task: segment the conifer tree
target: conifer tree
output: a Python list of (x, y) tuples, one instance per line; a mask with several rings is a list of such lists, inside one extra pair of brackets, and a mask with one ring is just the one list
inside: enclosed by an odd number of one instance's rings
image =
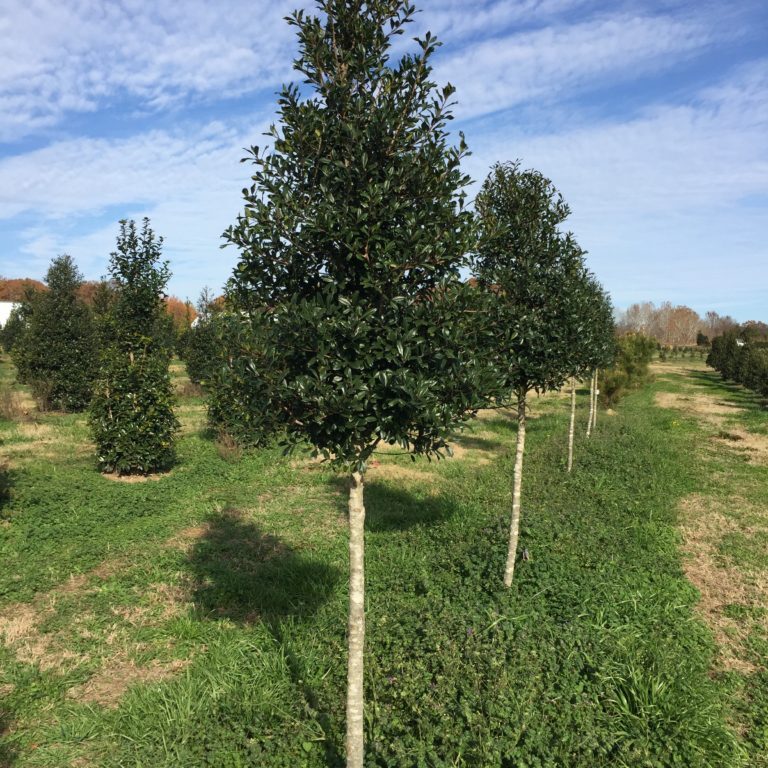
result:
[(161, 261), (162, 238), (156, 238), (145, 217), (140, 233), (134, 221), (121, 220), (116, 252), (112, 252), (109, 269), (115, 294), (107, 309), (107, 318), (104, 324), (107, 344), (101, 355), (100, 370), (90, 411), (90, 422), (102, 470), (122, 474), (145, 474), (168, 468), (174, 459), (174, 435), (179, 426), (173, 412), (174, 399), (168, 370), (169, 352), (165, 339), (155, 335), (164, 322), (164, 290), (170, 275), (167, 262)]
[(295, 64), (305, 83), (284, 88), (279, 99), (280, 125), (271, 129), (272, 152), (252, 147), (253, 183), (245, 192), (245, 211), (225, 237), (242, 251), (228, 293), (244, 332), (233, 362), (241, 392), (255, 393), (246, 401), (256, 430), (281, 428), (289, 445), (306, 441), (349, 477), (350, 582), (348, 635), (347, 766), (363, 766), (364, 530), (364, 493), (366, 465), (379, 444), (397, 444), (414, 454), (440, 454), (452, 429), (479, 406), (480, 370), (461, 337), (467, 301), (459, 279), (459, 268), (473, 238), (472, 216), (462, 208), (467, 177), (459, 169), (465, 146), (449, 147), (445, 125), (451, 116), (451, 85), (438, 89), (431, 77), (431, 61), (438, 45), (431, 33), (418, 40), (415, 51), (391, 62), (391, 45), (411, 21), (415, 8), (406, 0), (372, 0), (364, 4), (345, 0), (317, 0), (318, 16), (297, 12), (289, 20), (298, 32), (300, 52)]
[(76, 295), (84, 280), (70, 255), (62, 255), (53, 259), (45, 278), (48, 290), (38, 292), (29, 303), (23, 337), (16, 346), (15, 360), (24, 377), (41, 406), (67, 411), (80, 411), (88, 406), (97, 364), (97, 343), (91, 311)]

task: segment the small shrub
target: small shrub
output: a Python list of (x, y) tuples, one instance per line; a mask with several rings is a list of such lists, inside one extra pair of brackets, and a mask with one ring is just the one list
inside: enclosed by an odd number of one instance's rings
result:
[(201, 397), (203, 394), (203, 388), (198, 384), (190, 380), (186, 380), (176, 384), (176, 393), (179, 397), (186, 398), (192, 398)]
[(657, 346), (654, 340), (641, 334), (631, 333), (620, 337), (617, 341), (617, 356), (614, 365), (604, 370), (601, 374), (599, 385), (601, 399), (607, 405), (613, 405), (627, 392), (643, 385), (651, 378), (648, 367)]
[(216, 448), (218, 456), (227, 462), (235, 462), (241, 458), (243, 450), (233, 436), (225, 432), (219, 432), (216, 441)]

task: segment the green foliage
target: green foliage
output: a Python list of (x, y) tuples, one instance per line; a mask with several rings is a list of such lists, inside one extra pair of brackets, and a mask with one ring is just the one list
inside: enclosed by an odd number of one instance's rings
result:
[(741, 384), (763, 396), (768, 398), (768, 351), (752, 333), (742, 334), (736, 331), (730, 331), (713, 339), (710, 352), (707, 358), (707, 364), (719, 372), (725, 378)]
[(66, 411), (82, 411), (89, 402), (97, 364), (97, 339), (90, 310), (78, 299), (76, 293), (84, 280), (70, 256), (64, 255), (54, 258), (45, 278), (49, 290), (39, 292), (23, 305), (24, 332), (15, 342), (13, 358), (23, 380), (31, 386), (32, 392), (43, 409), (50, 407)]
[(142, 230), (138, 233), (134, 221), (121, 221), (116, 251), (111, 254), (110, 272), (115, 288), (115, 297), (108, 305), (103, 327), (109, 337), (101, 358), (99, 375), (90, 411), (90, 422), (97, 448), (101, 469), (121, 474), (140, 473), (145, 474), (170, 467), (174, 458), (174, 434), (179, 426), (173, 411), (174, 400), (168, 371), (169, 349), (165, 339), (157, 335), (164, 322), (163, 291), (170, 274), (166, 262), (160, 262), (162, 238), (157, 239), (145, 218)]
[(447, 431), (480, 405), (474, 351), (463, 345), (461, 335), (468, 302), (459, 281), (459, 268), (473, 238), (472, 216), (462, 208), (468, 179), (459, 168), (466, 149), (462, 138), (456, 148), (447, 145), (446, 123), (451, 117), (452, 85), (439, 89), (431, 79), (431, 60), (438, 44), (430, 34), (417, 41), (417, 50), (390, 62), (391, 45), (411, 19), (415, 8), (401, 0), (376, 0), (362, 5), (333, 0), (317, 2), (322, 18), (296, 12), (289, 21), (298, 31), (300, 53), (294, 67), (304, 76), (304, 86), (284, 87), (279, 100), (280, 127), (271, 128), (272, 153), (252, 147), (253, 184), (244, 191), (245, 211), (224, 236), (242, 252), (229, 289), (230, 301), (251, 326), (253, 354), (234, 363), (246, 408), (276, 415), (289, 444), (306, 441), (341, 466), (362, 466), (380, 440), (419, 453), (437, 453), (444, 445)]
[(0, 341), (5, 352), (10, 353), (20, 340), (26, 326), (26, 322), (29, 312), (29, 302), (23, 302), (13, 308), (7, 321), (0, 331)]
[(185, 331), (180, 338), (180, 356), (186, 364), (188, 376), (193, 383), (208, 385), (215, 371), (221, 364), (222, 359), (228, 359), (226, 334), (227, 322), (217, 325), (215, 321), (220, 313), (214, 307), (211, 294), (208, 288), (203, 288), (197, 306), (198, 313), (196, 323)]
[(629, 391), (639, 387), (648, 382), (650, 378), (648, 367), (657, 348), (656, 340), (638, 333), (627, 333), (618, 338), (616, 345), (616, 358), (614, 364), (601, 371), (598, 384), (601, 400), (608, 405), (614, 404)]
[(487, 320), (493, 332), (490, 341), (500, 379), (500, 393), (502, 397), (531, 390), (544, 391), (561, 386), (567, 378), (584, 372), (611, 355), (613, 326), (611, 305), (605, 293), (584, 265), (584, 252), (569, 234), (563, 234), (559, 228), (569, 214), (569, 208), (550, 180), (535, 170), (521, 170), (519, 162), (495, 164), (475, 201), (481, 233), (472, 263), (478, 284), (490, 296)]
[[(532, 557), (521, 564), (511, 592), (501, 590), (494, 565), (505, 551), (513, 432), (502, 418), (482, 423), (498, 442), (499, 458), (491, 464), (474, 465), (469, 458), (421, 467), (430, 485), (383, 478), (368, 483), (368, 759), (370, 766), (514, 766), (731, 768), (739, 765), (733, 735), (727, 728), (729, 696), (711, 674), (712, 642), (694, 614), (698, 597), (681, 570), (675, 510), (680, 499), (702, 487), (701, 468), (692, 447), (700, 435), (655, 407), (650, 390), (630, 395), (618, 415), (601, 423), (601, 440), (585, 442), (582, 461), (570, 477), (550, 471), (560, 458), (565, 416), (541, 416), (529, 428), (531, 511), (520, 534)], [(92, 472), (88, 459), (75, 450), (71, 461), (34, 460), (18, 471), (7, 526), (0, 526), (0, 558), (13, 566), (0, 570), (0, 601), (6, 607), (32, 600), (78, 573), (87, 582), (82, 590), (68, 590), (52, 604), (44, 637), (92, 658), (47, 671), (2, 652), (2, 681), (16, 686), (2, 701), (14, 727), (6, 737), (22, 761), (53, 767), (81, 760), (100, 766), (303, 766), (310, 768), (342, 766), (343, 714), (346, 554), (338, 480), (323, 468), (297, 468), (274, 450), (251, 451), (238, 463), (227, 463), (200, 434), (187, 434), (179, 445), (186, 469), (143, 484), (113, 483)], [(137, 666), (145, 668), (169, 649), (189, 665), (163, 681), (140, 683), (125, 693), (117, 710), (73, 701), (69, 691), (115, 660), (103, 638), (116, 630), (121, 652), (138, 649)], [(752, 675), (756, 728), (747, 734), (759, 759), (764, 746), (765, 676)], [(184, 596), (169, 615), (156, 613), (160, 584)], [(188, 548), (168, 545), (168, 539), (205, 522), (206, 532)], [(211, 509), (242, 509), (245, 519), (235, 523)], [(45, 417), (69, 432), (80, 417)], [(113, 568), (108, 575), (90, 571), (106, 560)]]

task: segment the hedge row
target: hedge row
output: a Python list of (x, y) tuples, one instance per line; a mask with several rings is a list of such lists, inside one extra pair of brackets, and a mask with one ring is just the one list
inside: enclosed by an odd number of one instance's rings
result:
[(736, 332), (729, 332), (712, 340), (712, 348), (706, 362), (726, 379), (739, 383), (763, 396), (768, 398), (768, 350), (758, 341), (740, 338)]

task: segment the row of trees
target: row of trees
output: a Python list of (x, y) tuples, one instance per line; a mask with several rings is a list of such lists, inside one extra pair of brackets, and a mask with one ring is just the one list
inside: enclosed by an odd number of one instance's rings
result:
[[(364, 4), (335, 0), (317, 0), (318, 15), (297, 12), (288, 20), (297, 30), (300, 53), (295, 65), (305, 81), (284, 88), (279, 99), (280, 124), (270, 129), (271, 151), (251, 147), (252, 185), (244, 191), (245, 209), (224, 236), (241, 254), (227, 289), (227, 311), (216, 314), (201, 304), (201, 321), (182, 346), (192, 377), (207, 384), (211, 421), (253, 444), (280, 439), (289, 449), (308, 445), (349, 477), (349, 588), (347, 724), (347, 762), (352, 768), (363, 766), (363, 707), (365, 475), (370, 459), (381, 445), (397, 445), (414, 456), (442, 457), (455, 430), (484, 407), (510, 406), (516, 410), (518, 429), (505, 586), (512, 585), (519, 529), (528, 395), (561, 387), (567, 380), (585, 376), (612, 359), (614, 333), (610, 300), (584, 264), (585, 252), (562, 226), (570, 210), (549, 179), (517, 162), (495, 164), (476, 199), (475, 214), (465, 208), (467, 177), (460, 168), (467, 149), (462, 136), (457, 147), (448, 144), (453, 87), (438, 88), (431, 78), (431, 61), (439, 43), (428, 33), (416, 41), (416, 50), (390, 62), (392, 42), (403, 33), (416, 11), (408, 0), (371, 0)], [(109, 270), (117, 291), (101, 325), (103, 338), (89, 414), (103, 469), (147, 473), (170, 464), (175, 430), (165, 347), (156, 340), (168, 267), (160, 259), (160, 244), (146, 222), (140, 233), (132, 222), (123, 222)], [(475, 279), (465, 282), (459, 273), (470, 266)]]
[(70, 255), (55, 257), (45, 277), (46, 289), (29, 293), (8, 321), (3, 333), (21, 382), (28, 383), (40, 404), (65, 411), (81, 411), (89, 407), (89, 418), (102, 470), (122, 473), (151, 472), (171, 465), (173, 458), (173, 433), (177, 430), (168, 366), (177, 336), (164, 292), (170, 274), (166, 262), (161, 261), (161, 240), (156, 238), (146, 219), (140, 232), (133, 221), (121, 221), (116, 252), (112, 253), (109, 268), (110, 280), (100, 283), (89, 307), (81, 298), (82, 276)]
[(714, 339), (706, 362), (725, 378), (741, 384), (765, 397), (768, 397), (768, 344), (760, 341), (760, 337), (755, 334), (734, 331), (730, 331)]
[[(548, 179), (515, 163), (496, 164), (476, 200), (476, 217), (464, 207), (468, 178), (459, 167), (467, 150), (462, 136), (456, 148), (446, 142), (453, 87), (438, 88), (431, 79), (431, 61), (438, 44), (430, 34), (416, 40), (417, 49), (393, 64), (389, 58), (392, 41), (403, 33), (415, 10), (407, 0), (372, 0), (364, 5), (332, 0), (318, 0), (318, 16), (297, 12), (289, 20), (297, 28), (300, 52), (296, 64), (304, 84), (284, 87), (279, 100), (280, 124), (269, 131), (272, 151), (251, 147), (252, 185), (244, 191), (245, 211), (224, 235), (241, 253), (226, 295), (232, 308), (225, 364), (214, 371), (211, 383), (212, 413), (234, 412), (253, 441), (267, 441), (278, 435), (288, 448), (308, 444), (349, 478), (349, 591), (347, 721), (347, 765), (363, 766), (364, 533), (366, 468), (373, 454), (382, 444), (397, 445), (414, 455), (442, 456), (455, 429), (483, 407), (510, 405), (517, 409), (518, 439), (505, 585), (512, 583), (519, 525), (527, 394), (554, 388), (608, 360), (613, 337), (610, 301), (584, 265), (584, 254), (572, 236), (560, 231), (569, 209)], [(468, 283), (459, 278), (469, 252), (475, 280)]]
[(722, 316), (714, 311), (709, 311), (702, 317), (695, 310), (683, 305), (674, 306), (671, 302), (662, 302), (658, 307), (652, 302), (642, 302), (630, 305), (618, 318), (617, 328), (620, 333), (636, 333), (651, 337), (664, 347), (707, 345), (711, 339), (737, 327), (738, 323), (730, 316)]

